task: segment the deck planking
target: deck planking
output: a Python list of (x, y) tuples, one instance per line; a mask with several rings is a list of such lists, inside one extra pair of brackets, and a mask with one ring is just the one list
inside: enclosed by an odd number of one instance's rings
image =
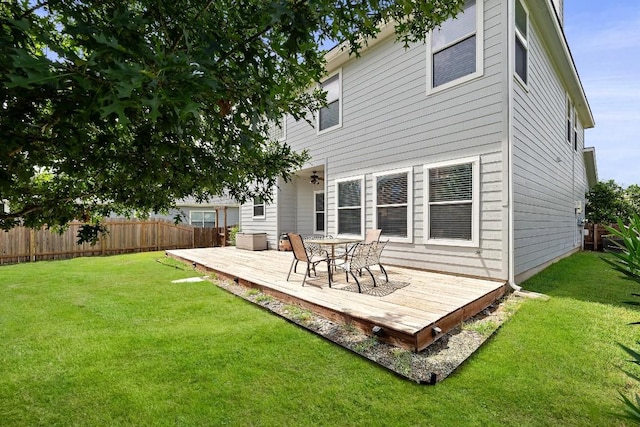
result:
[[(318, 277), (308, 278), (305, 287), (301, 286), (305, 267), (303, 262), (298, 264), (298, 273), (292, 273), (290, 281), (285, 280), (293, 258), (291, 252), (241, 250), (234, 247), (171, 250), (167, 251), (167, 255), (197, 265), (202, 268), (235, 280), (244, 285), (259, 288), (265, 292), (311, 309), (334, 320), (348, 322), (370, 334), (372, 326), (380, 326), (385, 333), (379, 339), (417, 351), (423, 349), (468, 318), (473, 316), (504, 295), (506, 287), (503, 282), (444, 274), (385, 265), (391, 285), (384, 284), (383, 275), (378, 271), (373, 271), (380, 288), (375, 290), (379, 295), (362, 294), (341, 288), (355, 286), (352, 277), (348, 284), (343, 273), (334, 273), (331, 289), (328, 282), (327, 272), (318, 266)], [(370, 287), (371, 280), (366, 272), (362, 281)], [(441, 329), (442, 333), (434, 333), (435, 325)]]

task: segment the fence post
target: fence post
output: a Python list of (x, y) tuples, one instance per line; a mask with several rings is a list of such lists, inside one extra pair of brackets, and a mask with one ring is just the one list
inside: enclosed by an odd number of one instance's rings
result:
[(225, 247), (227, 246), (228, 236), (228, 230), (227, 217), (228, 215), (227, 206), (224, 206), (224, 232), (223, 237), (222, 246)]
[(34, 263), (36, 259), (35, 254), (35, 230), (31, 228), (29, 230), (29, 261)]

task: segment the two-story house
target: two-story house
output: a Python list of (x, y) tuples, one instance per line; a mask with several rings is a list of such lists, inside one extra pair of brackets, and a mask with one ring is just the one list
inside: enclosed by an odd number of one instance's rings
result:
[(413, 44), (408, 50), (396, 41), (390, 25), (356, 59), (338, 46), (327, 53), (327, 75), (321, 85), (327, 92), (328, 105), (316, 114), (314, 127), (286, 116), (279, 136), (297, 150), (307, 149), (313, 160), (289, 183), (281, 182), (270, 205), (257, 200), (240, 208), (242, 232), (267, 232), (271, 248), (276, 248), (280, 233), (329, 234), (338, 237), (363, 237), (367, 229), (382, 228), (382, 240), (390, 240), (383, 255), (387, 264), (495, 279), (515, 285), (552, 262), (581, 248), (584, 196), (589, 185), (597, 181), (594, 149), (584, 149), (584, 129), (594, 127), (594, 120), (563, 32), (563, 0), (467, 0), (464, 11), (432, 32), (425, 44)]

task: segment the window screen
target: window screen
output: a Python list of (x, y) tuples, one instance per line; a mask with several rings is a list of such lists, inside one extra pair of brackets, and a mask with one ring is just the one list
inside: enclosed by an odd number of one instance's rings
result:
[(527, 83), (528, 49), (528, 15), (520, 0), (516, 0), (515, 27), (515, 72), (525, 84)]
[(337, 74), (327, 80), (322, 85), (322, 89), (326, 91), (327, 106), (320, 109), (319, 114), (319, 130), (321, 131), (336, 126), (340, 124), (340, 85), (339, 74)]
[(476, 72), (478, 64), (476, 58), (477, 41), (476, 14), (476, 0), (467, 0), (463, 12), (445, 22), (436, 30), (432, 32), (431, 41), (432, 63), (432, 87), (436, 87)]
[(437, 239), (472, 240), (473, 220), (473, 163), (462, 164), (429, 169), (429, 239)]
[(361, 227), (362, 211), (361, 205), (362, 185), (362, 180), (343, 181), (337, 184), (338, 190), (338, 234), (349, 234), (362, 235)]
[(324, 210), (324, 192), (316, 192), (314, 199), (315, 221), (315, 232), (324, 232), (325, 213)]
[(265, 215), (265, 207), (264, 200), (260, 197), (255, 197), (253, 201), (253, 217), (264, 217)]
[(383, 235), (387, 236), (408, 237), (408, 173), (404, 172), (400, 173), (387, 175), (377, 177), (376, 187), (377, 195), (377, 228), (381, 229)]

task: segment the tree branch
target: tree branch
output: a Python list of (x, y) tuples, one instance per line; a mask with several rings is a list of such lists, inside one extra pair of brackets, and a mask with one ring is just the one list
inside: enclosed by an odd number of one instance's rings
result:
[(48, 5), (48, 1), (43, 1), (45, 2), (35, 4), (33, 7), (25, 11), (18, 19), (22, 19), (31, 14), (37, 10), (43, 7)]
[[(201, 15), (209, 9), (214, 2), (216, 0), (210, 0), (204, 8), (199, 12), (198, 13), (194, 19), (194, 22), (197, 22)], [(174, 54), (177, 47), (178, 45), (182, 40), (184, 36), (184, 32), (182, 32), (174, 43), (171, 48), (171, 50)]]

